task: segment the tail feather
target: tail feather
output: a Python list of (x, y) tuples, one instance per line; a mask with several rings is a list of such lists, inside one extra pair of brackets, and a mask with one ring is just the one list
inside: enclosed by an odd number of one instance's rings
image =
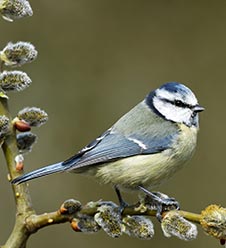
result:
[(62, 172), (66, 169), (64, 168), (66, 167), (62, 166), (62, 162), (59, 163), (47, 166), (25, 174), (14, 179), (13, 179), (11, 183), (14, 184), (20, 184), (27, 181), (44, 176), (55, 173)]

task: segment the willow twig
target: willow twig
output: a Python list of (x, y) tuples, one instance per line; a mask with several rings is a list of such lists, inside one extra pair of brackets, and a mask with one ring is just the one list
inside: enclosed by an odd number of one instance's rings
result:
[[(3, 247), (8, 248), (8, 247), (12, 248), (25, 247), (26, 240), (27, 240), (30, 234), (28, 233), (24, 224), (24, 219), (28, 216), (35, 213), (34, 208), (33, 210), (29, 192), (27, 184), (22, 184), (18, 186), (12, 186), (14, 197), (16, 204), (16, 218), (14, 227), (12, 232), (6, 243)], [(22, 171), (17, 171), (15, 164), (15, 158), (18, 154), (18, 151), (16, 141), (16, 133), (14, 128), (12, 124), (10, 124), (8, 135), (5, 138), (4, 142), (2, 146), (3, 151), (7, 164), (9, 175), (9, 179), (16, 177), (23, 173)], [(12, 120), (11, 116), (9, 112), (7, 99), (3, 98), (0, 98), (0, 115), (5, 115), (11, 120)]]

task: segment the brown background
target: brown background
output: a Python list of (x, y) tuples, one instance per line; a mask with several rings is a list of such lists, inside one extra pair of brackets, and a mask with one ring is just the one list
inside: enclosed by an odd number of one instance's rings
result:
[[(210, 203), (217, 203), (226, 206), (225, 193), (225, 145), (226, 133), (225, 129), (226, 77), (226, 4), (225, 0), (211, 1), (184, 1), (162, 0), (158, 1), (134, 0), (68, 0), (63, 1), (41, 0), (31, 2), (35, 16), (11, 23), (0, 20), (1, 34), (0, 45), (2, 49), (8, 41), (31, 41), (39, 52), (38, 59), (33, 63), (20, 68), (29, 74), (33, 81), (32, 87), (18, 94), (10, 94), (10, 107), (13, 114), (25, 106), (39, 106), (49, 113), (49, 124), (33, 131), (38, 134), (39, 139), (32, 152), (26, 158), (26, 171), (67, 158), (114, 123), (119, 117), (137, 103), (151, 90), (165, 82), (174, 80), (182, 82), (191, 87), (206, 110), (201, 116), (201, 129), (197, 151), (193, 159), (185, 169), (180, 172), (170, 181), (158, 189), (178, 199), (183, 209), (198, 212)], [(29, 240), (28, 247), (36, 248), (43, 247), (118, 247), (185, 247), (193, 248), (218, 246), (218, 242), (207, 236), (199, 229), (198, 239), (191, 242), (184, 242), (174, 238), (166, 239), (163, 235), (156, 221), (155, 236), (151, 241), (143, 241), (125, 236), (118, 239), (112, 239), (102, 232), (94, 235), (86, 235), (73, 232), (67, 224), (50, 227), (41, 230)], [(84, 202), (101, 199), (117, 201), (111, 186), (103, 187), (94, 181), (78, 175), (62, 174), (39, 179), (29, 183), (34, 206), (38, 213), (55, 210), (65, 199), (76, 198)], [(11, 190), (6, 178), (5, 160), (1, 157), (0, 218), (0, 243), (4, 242), (13, 227), (15, 208)], [(136, 195), (127, 195), (127, 201), (136, 200)]]

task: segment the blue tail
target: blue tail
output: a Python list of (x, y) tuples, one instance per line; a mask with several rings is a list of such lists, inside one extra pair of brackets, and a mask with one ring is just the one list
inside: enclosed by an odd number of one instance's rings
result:
[(11, 184), (19, 184), (36, 178), (44, 176), (55, 173), (62, 172), (65, 170), (65, 166), (62, 166), (62, 162), (61, 162), (59, 163), (58, 163), (41, 168), (34, 171), (32, 171), (16, 178), (12, 180)]

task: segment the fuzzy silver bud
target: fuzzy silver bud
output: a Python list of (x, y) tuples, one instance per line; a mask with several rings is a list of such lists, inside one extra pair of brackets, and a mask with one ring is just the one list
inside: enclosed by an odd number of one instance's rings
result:
[(48, 117), (47, 113), (39, 108), (35, 107), (26, 107), (18, 112), (17, 117), (20, 120), (22, 120), (29, 124), (30, 126), (34, 126), (38, 127), (46, 123), (48, 119)]
[(99, 226), (101, 226), (104, 231), (110, 236), (114, 238), (116, 238), (122, 235), (121, 216), (118, 211), (118, 208), (113, 206), (107, 205), (103, 205), (98, 208), (97, 212), (94, 217), (95, 221), (97, 222)]
[(21, 91), (27, 88), (31, 83), (32, 82), (30, 78), (25, 72), (19, 71), (5, 71), (0, 74), (0, 84), (1, 88), (5, 91)]
[(82, 214), (79, 218), (79, 219), (74, 218), (71, 223), (71, 227), (74, 228), (72, 229), (78, 232), (89, 233), (95, 233), (99, 231), (101, 227), (98, 225), (96, 221), (95, 221), (93, 216), (83, 215)]
[(29, 63), (36, 59), (38, 53), (34, 46), (30, 43), (28, 42), (24, 42), (20, 41), (15, 43), (9, 42), (6, 46), (0, 53), (0, 59), (8, 66), (20, 66), (26, 63)]
[(16, 138), (17, 140), (17, 146), (19, 150), (19, 152), (23, 154), (27, 152), (31, 152), (32, 148), (32, 147), (36, 141), (37, 137), (36, 135), (30, 132), (23, 132), (25, 133), (21, 133), (17, 134)]
[(201, 212), (201, 219), (200, 223), (202, 227), (207, 234), (212, 236), (216, 238), (221, 240), (222, 243), (225, 243), (226, 237), (226, 208), (216, 205), (211, 205)]
[(18, 154), (15, 158), (16, 166), (16, 170), (18, 171), (22, 171), (24, 167), (24, 158), (22, 154)]
[(0, 0), (0, 12), (2, 15), (3, 19), (4, 19), (11, 22), (14, 20), (33, 15), (33, 12), (29, 2), (26, 0)]
[(73, 214), (74, 214), (80, 210), (82, 206), (81, 202), (77, 200), (73, 199), (69, 199), (65, 201), (64, 202), (61, 206), (60, 208), (60, 212), (62, 215)]
[(181, 216), (178, 212), (174, 211), (170, 211), (166, 213), (162, 220), (161, 225), (162, 230), (165, 236), (168, 237), (174, 236), (182, 240), (188, 241), (192, 240), (196, 238), (198, 233), (196, 225), (187, 220)]
[(135, 215), (131, 216), (127, 215), (129, 216), (124, 217), (122, 221), (124, 228), (123, 227), (123, 232), (131, 236), (133, 236), (140, 239), (147, 240), (152, 238), (154, 234), (154, 227), (152, 222), (149, 217)]

